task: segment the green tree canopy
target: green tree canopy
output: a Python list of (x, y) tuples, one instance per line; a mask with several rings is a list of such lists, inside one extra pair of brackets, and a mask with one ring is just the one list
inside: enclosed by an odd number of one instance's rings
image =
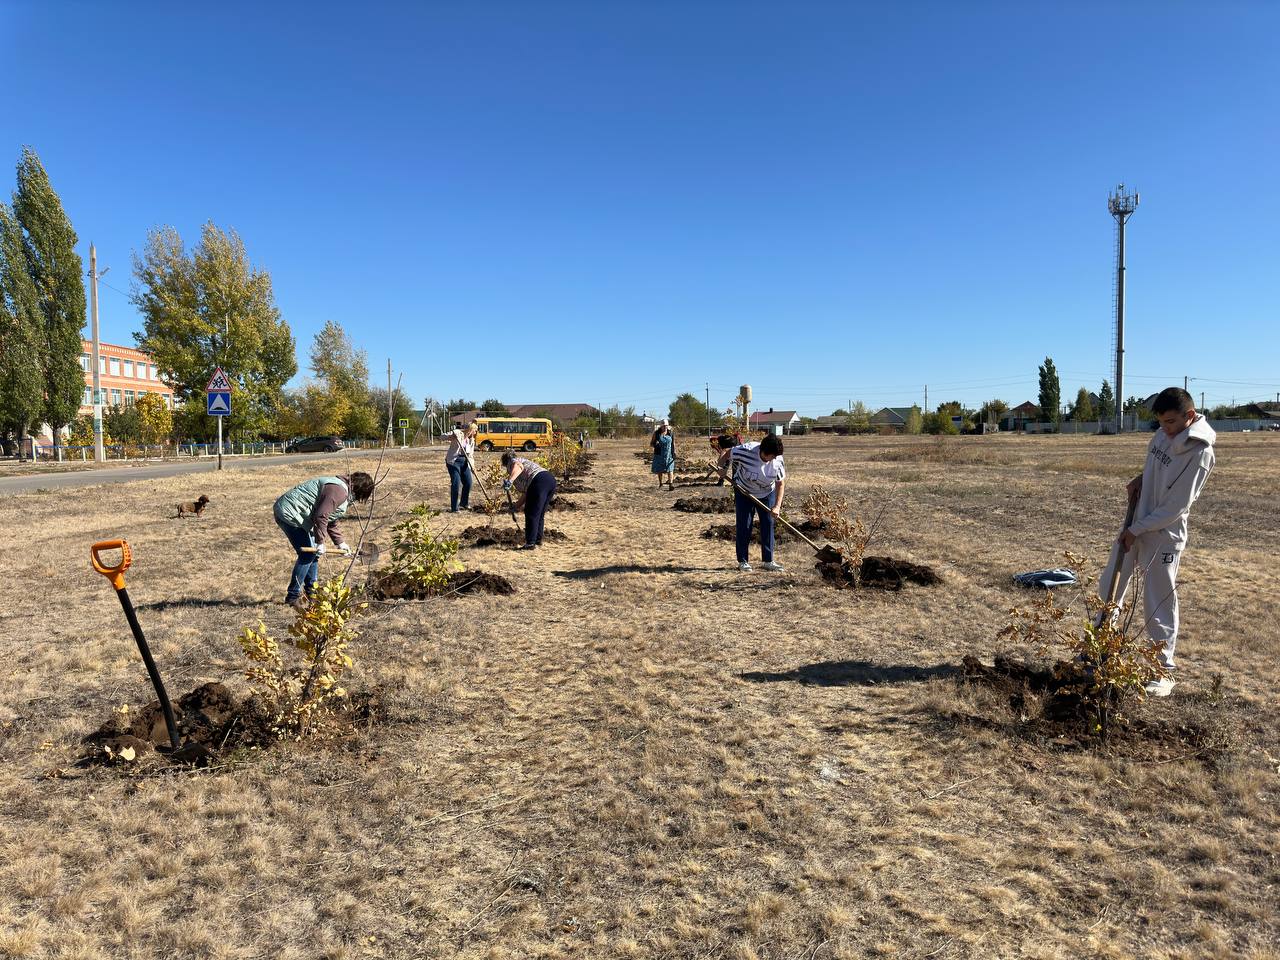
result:
[(43, 325), (35, 289), (27, 265), (20, 226), (8, 205), (0, 201), (0, 435), (11, 434), (20, 438), (42, 419), (44, 398), (42, 369)]
[(904, 429), (905, 433), (911, 435), (917, 435), (921, 433), (923, 428), (923, 418), (919, 405), (913, 405), (906, 418)]
[(706, 429), (709, 423), (713, 427), (719, 423), (721, 419), (714, 411), (708, 417), (708, 408), (705, 402), (691, 393), (683, 393), (673, 400), (669, 407), (668, 416), (673, 427), (690, 428), (695, 429), (699, 427)]
[(998, 422), (1001, 418), (1009, 409), (1009, 405), (1004, 401), (997, 398), (986, 402), (978, 409), (975, 415), (978, 422)]
[(1114, 391), (1109, 381), (1104, 379), (1099, 392), (1098, 416), (1104, 420), (1108, 420), (1115, 417), (1115, 400)]
[(1082, 386), (1078, 391), (1076, 399), (1072, 409), (1072, 419), (1081, 422), (1094, 420), (1096, 413), (1088, 390)]
[(1041, 410), (1043, 421), (1058, 423), (1061, 419), (1060, 381), (1052, 358), (1046, 357), (1044, 362), (1039, 368), (1039, 391), (1038, 404)]
[[(134, 335), (141, 348), (151, 353), (164, 378), (173, 386), (178, 399), (202, 410), (204, 389), (216, 366), (222, 366), (235, 387), (229, 426), (232, 431), (258, 435), (270, 429), (284, 403), (283, 386), (297, 371), (294, 338), (275, 303), (270, 274), (251, 265), (240, 237), (209, 222), (203, 226), (200, 243), (189, 255), (178, 232), (170, 226), (151, 230), (143, 253), (134, 257), (135, 288), (132, 299), (143, 316), (143, 331)], [(214, 428), (211, 417), (201, 421), (183, 416), (184, 425), (199, 428), (193, 435), (209, 436)]]
[(490, 398), (486, 400), (480, 405), (479, 409), (483, 410), (488, 416), (501, 417), (507, 417), (511, 416), (510, 410), (500, 400)]
[[(301, 397), (312, 414), (304, 417), (304, 432), (319, 434), (333, 433), (355, 438), (377, 437), (381, 435), (380, 425), (385, 426), (373, 404), (370, 392), (367, 353), (355, 347), (340, 324), (328, 320), (314, 338), (310, 355), (311, 370), (320, 383), (319, 391), (314, 391)], [(325, 413), (322, 418), (327, 429), (313, 428), (310, 424), (317, 422), (318, 405), (327, 397), (337, 413)]]
[(402, 388), (397, 387), (393, 392), (394, 400), (389, 404), (387, 388), (371, 388), (370, 393), (373, 409), (377, 411), (378, 437), (385, 436), (389, 406), (392, 411), (391, 416), (391, 428), (397, 432), (399, 419), (410, 419), (410, 428), (416, 428), (418, 421), (414, 416), (413, 404), (408, 395)]
[(77, 236), (38, 156), (28, 147), (24, 147), (17, 169), (17, 185), (13, 205), (14, 214), (24, 234), (24, 251), (43, 326), (43, 340), (40, 358), (43, 383), (43, 419), (49, 423), (55, 434), (75, 418), (82, 398), (84, 378), (80, 360), (86, 312), (82, 262), (75, 250)]

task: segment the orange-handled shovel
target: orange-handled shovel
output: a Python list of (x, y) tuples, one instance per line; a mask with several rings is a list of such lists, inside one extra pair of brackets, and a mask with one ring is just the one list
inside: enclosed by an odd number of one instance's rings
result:
[[(130, 567), (132, 558), (130, 547), (124, 538), (94, 543), (91, 548), (91, 560), (93, 569), (109, 579), (118, 596), (161, 706), (169, 738), (169, 753), (177, 754), (180, 749), (180, 740), (172, 708), (157, 667), (152, 656), (125, 585), (124, 572)], [(121, 554), (119, 562), (109, 567), (101, 558), (101, 552), (119, 550)]]

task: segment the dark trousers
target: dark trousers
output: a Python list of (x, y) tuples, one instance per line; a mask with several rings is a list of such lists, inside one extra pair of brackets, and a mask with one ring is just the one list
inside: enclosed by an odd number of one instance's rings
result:
[(295, 550), (297, 558), (292, 573), (286, 596), (286, 602), (297, 600), (304, 591), (309, 597), (313, 591), (318, 576), (318, 554), (313, 552), (303, 552), (303, 547), (312, 547), (316, 545), (310, 530), (294, 526), (276, 517), (277, 523)]
[(527, 490), (524, 509), (525, 515), (525, 528), (526, 544), (541, 544), (542, 539), (545, 513), (550, 501), (555, 493), (557, 485), (554, 475), (549, 471), (544, 471), (533, 478)]
[(775, 531), (775, 518), (771, 512), (776, 496), (776, 487), (765, 497), (758, 498), (770, 509), (761, 508), (735, 488), (736, 536), (736, 545), (737, 559), (739, 563), (748, 561), (749, 547), (754, 519), (757, 513), (760, 519), (760, 537), (763, 563), (773, 561), (773, 554)]
[(469, 494), (471, 487), (471, 473), (466, 459), (460, 459), (451, 463), (445, 463), (450, 477), (450, 512), (456, 512), (460, 507), (464, 510), (468, 509), (469, 503)]

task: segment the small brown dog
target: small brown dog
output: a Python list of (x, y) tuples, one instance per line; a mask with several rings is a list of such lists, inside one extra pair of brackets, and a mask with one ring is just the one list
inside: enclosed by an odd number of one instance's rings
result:
[(210, 502), (207, 496), (201, 495), (196, 501), (176, 504), (177, 514), (177, 518), (183, 518), (190, 516), (200, 517), (207, 504)]

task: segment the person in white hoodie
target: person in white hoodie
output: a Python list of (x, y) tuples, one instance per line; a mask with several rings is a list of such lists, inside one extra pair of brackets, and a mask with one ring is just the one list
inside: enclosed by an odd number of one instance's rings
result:
[(1203, 416), (1196, 413), (1191, 395), (1181, 388), (1169, 387), (1159, 393), (1151, 408), (1161, 426), (1150, 442), (1143, 472), (1128, 483), (1128, 492), (1138, 498), (1133, 520), (1121, 534), (1100, 583), (1109, 583), (1114, 563), (1121, 562), (1116, 603), (1122, 603), (1135, 567), (1144, 573), (1144, 625), (1152, 639), (1163, 644), (1160, 661), (1170, 675), (1150, 682), (1146, 687), (1147, 694), (1167, 697), (1175, 687), (1172, 675), (1179, 622), (1176, 577), (1187, 539), (1189, 512), (1214, 467), (1216, 435)]

